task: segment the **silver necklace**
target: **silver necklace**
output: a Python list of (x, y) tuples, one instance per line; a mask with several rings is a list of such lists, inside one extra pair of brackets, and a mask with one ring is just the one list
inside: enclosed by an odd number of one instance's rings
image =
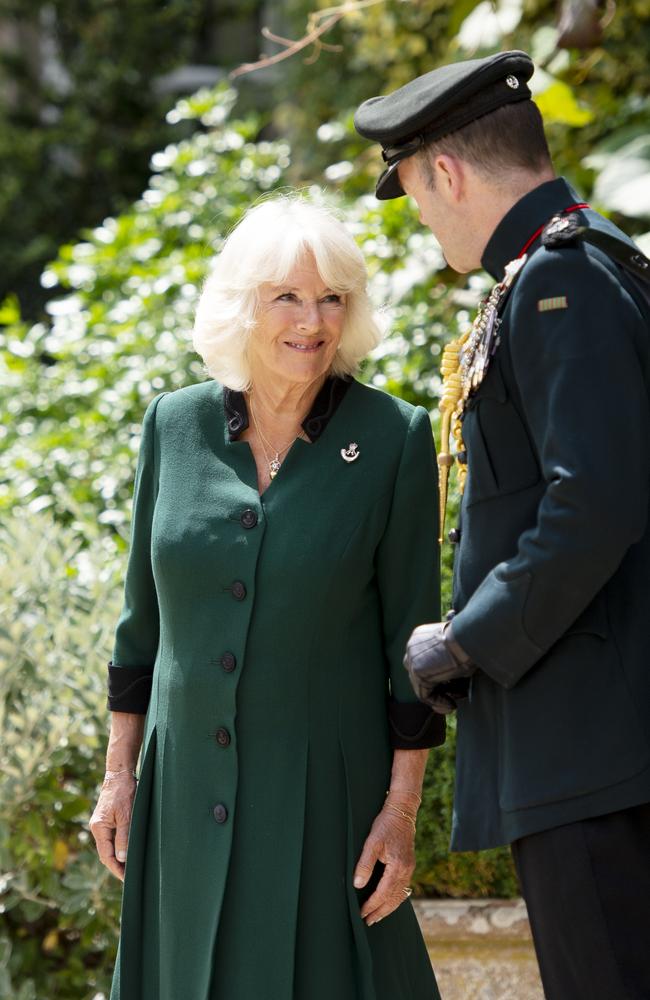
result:
[[(287, 444), (279, 449), (277, 449), (264, 437), (256, 416), (253, 405), (252, 394), (249, 395), (251, 412), (255, 427), (257, 431), (265, 458), (268, 465), (270, 478), (274, 479), (281, 467), (281, 457), (290, 449), (294, 442), (300, 434), (295, 435)], [(267, 446), (273, 454), (274, 452), (274, 457), (270, 459), (267, 450)]]

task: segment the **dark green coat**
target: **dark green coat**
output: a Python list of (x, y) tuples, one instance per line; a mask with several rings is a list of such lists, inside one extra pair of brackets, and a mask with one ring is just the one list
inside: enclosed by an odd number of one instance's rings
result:
[[(120, 952), (111, 1000), (435, 1000), (439, 994), (410, 902), (370, 930), (362, 922), (351, 873), (388, 787), (392, 757), (387, 696), (412, 705), (413, 719), (435, 726), (414, 700), (401, 660), (411, 627), (439, 615), (435, 459), (428, 413), (358, 383), (340, 386), (322, 398), (304, 425), (314, 442), (296, 441), (263, 498), (258, 495), (255, 464), (248, 444), (238, 438), (248, 420), (239, 394), (226, 393), (213, 381), (157, 397), (144, 420), (124, 609), (117, 631), (112, 672), (114, 706), (137, 711), (137, 689), (153, 679), (126, 867)], [(340, 451), (356, 442), (360, 458), (347, 464)]]
[[(457, 781), (453, 846), (461, 850), (494, 846), (543, 829), (638, 804), (650, 800), (650, 531), (648, 523), (650, 460), (650, 335), (637, 290), (609, 259), (587, 245), (548, 251), (536, 241), (504, 312), (500, 346), (463, 422), (470, 471), (461, 511), (461, 538), (455, 561), (454, 628), (458, 640), (481, 668), (458, 715)], [(506, 263), (518, 255), (529, 238), (556, 213), (580, 201), (561, 178), (528, 193), (502, 220), (485, 250), (484, 267), (500, 280)], [(590, 209), (583, 214), (588, 222), (624, 236)]]

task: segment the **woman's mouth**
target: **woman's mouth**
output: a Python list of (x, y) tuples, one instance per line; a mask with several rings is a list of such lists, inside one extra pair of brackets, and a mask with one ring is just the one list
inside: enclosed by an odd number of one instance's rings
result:
[(325, 341), (321, 340), (313, 343), (307, 344), (289, 341), (285, 341), (285, 344), (291, 348), (299, 351), (303, 353), (313, 353), (319, 350), (323, 345)]

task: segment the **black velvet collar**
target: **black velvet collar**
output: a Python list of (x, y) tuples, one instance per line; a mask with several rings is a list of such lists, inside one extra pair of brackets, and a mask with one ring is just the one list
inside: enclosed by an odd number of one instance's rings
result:
[[(505, 266), (519, 254), (526, 243), (539, 227), (550, 221), (553, 215), (581, 201), (563, 177), (542, 184), (521, 198), (508, 212), (497, 226), (484, 251), (481, 264), (496, 280), (501, 280), (505, 272)], [(529, 252), (538, 246), (538, 240), (531, 247)]]
[[(352, 383), (352, 377), (328, 377), (317, 395), (310, 411), (302, 424), (302, 428), (312, 443), (319, 438), (340, 404)], [(244, 394), (225, 387), (224, 394), (224, 406), (227, 422), (229, 439), (236, 442), (249, 425), (248, 412)]]

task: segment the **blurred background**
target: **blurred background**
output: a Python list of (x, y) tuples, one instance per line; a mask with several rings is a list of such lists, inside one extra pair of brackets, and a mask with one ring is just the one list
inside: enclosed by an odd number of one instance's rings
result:
[[(151, 396), (206, 377), (189, 344), (193, 312), (210, 257), (243, 211), (267, 192), (292, 186), (312, 189), (342, 211), (367, 258), (374, 300), (384, 313), (391, 334), (364, 368), (362, 378), (430, 408), (435, 427), (441, 346), (469, 324), (489, 278), (453, 274), (406, 198), (381, 204), (371, 195), (381, 166), (378, 151), (355, 135), (351, 118), (357, 103), (444, 63), (514, 47), (530, 51), (539, 67), (531, 83), (546, 124), (557, 168), (593, 206), (611, 217), (650, 253), (650, 0), (457, 0), (353, 0), (340, 6), (300, 0), (3, 0), (0, 4), (0, 897), (0, 1000), (101, 998), (107, 994), (116, 940), (120, 885), (97, 863), (86, 827), (102, 773), (107, 723), (104, 682), (125, 563), (131, 491), (142, 415)], [(416, 884), (421, 895), (461, 897), (510, 896), (518, 893), (507, 851), (448, 856), (454, 745), (453, 734), (445, 749), (433, 753), (419, 828)], [(449, 555), (445, 553), (445, 588), (449, 592)]]

